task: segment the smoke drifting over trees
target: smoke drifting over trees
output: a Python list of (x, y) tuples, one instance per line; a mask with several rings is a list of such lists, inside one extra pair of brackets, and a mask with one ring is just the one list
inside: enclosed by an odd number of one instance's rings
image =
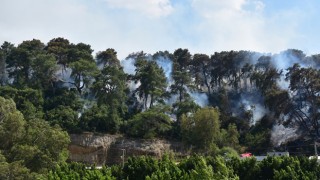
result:
[[(110, 48), (99, 52), (94, 57), (90, 45), (82, 43), (74, 44), (63, 38), (55, 38), (45, 44), (38, 40), (24, 41), (16, 46), (7, 42), (3, 43), (0, 50), (0, 95), (11, 98), (17, 103), (17, 108), (27, 116), (35, 113), (45, 119), (53, 125), (57, 124), (70, 132), (92, 131), (107, 133), (115, 133), (140, 134), (129, 128), (143, 129), (164, 128), (159, 137), (171, 138), (180, 140), (184, 138), (180, 131), (181, 117), (191, 117), (202, 108), (211, 107), (217, 108), (222, 138), (230, 125), (235, 126), (239, 134), (239, 142), (241, 146), (250, 150), (257, 146), (261, 147), (262, 151), (296, 140), (308, 141), (310, 139), (317, 141), (319, 137), (319, 118), (320, 66), (319, 55), (306, 56), (302, 51), (293, 49), (286, 50), (277, 54), (266, 54), (248, 51), (229, 51), (215, 52), (211, 55), (201, 54), (191, 54), (188, 49), (178, 49), (173, 52), (161, 51), (154, 54), (148, 54), (144, 52), (134, 52), (123, 60), (118, 60), (116, 50)], [(39, 100), (35, 101), (27, 92), (32, 92), (39, 95)], [(157, 134), (145, 134), (146, 137), (158, 137)], [(142, 117), (151, 121), (144, 125)], [(213, 142), (223, 147), (222, 142), (217, 140)], [(140, 127), (132, 122), (139, 122)]]

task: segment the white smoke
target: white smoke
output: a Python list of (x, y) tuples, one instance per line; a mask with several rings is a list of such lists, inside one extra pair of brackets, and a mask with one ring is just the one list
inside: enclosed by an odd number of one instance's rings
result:
[(202, 107), (204, 107), (208, 105), (209, 103), (208, 97), (206, 93), (194, 92), (189, 92), (190, 95), (195, 102), (197, 104)]
[(306, 68), (314, 66), (312, 65), (314, 64), (310, 61), (306, 61), (305, 59), (300, 59), (296, 56), (295, 56), (291, 50), (286, 50), (288, 51), (284, 51), (279, 54), (273, 55), (271, 62), (275, 67), (276, 69), (281, 70), (282, 70), (282, 73), (280, 78), (277, 82), (278, 87), (279, 87), (282, 89), (287, 90), (289, 87), (289, 82), (285, 80), (285, 76), (288, 71), (288, 68), (292, 67), (294, 64), (298, 64), (302, 67)]
[[(171, 74), (172, 76), (172, 71), (173, 65), (172, 60), (166, 56), (158, 56), (155, 60), (158, 66), (162, 68), (166, 77), (168, 83), (168, 87), (167, 90), (169, 90), (170, 86), (174, 83)], [(193, 99), (199, 106), (204, 107), (208, 105), (209, 101), (208, 102), (208, 97), (206, 93), (194, 92), (192, 92), (188, 90), (188, 92)], [(134, 66), (135, 60), (134, 58), (127, 58), (126, 60), (122, 60), (121, 63), (125, 73), (132, 75), (134, 75), (136, 71), (136, 67)], [(140, 86), (140, 82), (134, 83), (136, 82), (131, 82), (127, 84), (132, 92)], [(173, 95), (167, 101), (168, 104), (173, 104), (173, 103), (177, 96)], [(150, 55), (146, 55), (146, 60), (150, 61), (152, 60), (152, 56)]]
[(268, 110), (261, 105), (260, 103), (252, 101), (251, 98), (246, 99), (242, 98), (240, 103), (242, 104), (239, 106), (243, 106), (246, 111), (248, 111), (252, 112), (252, 119), (250, 123), (251, 125), (255, 125), (257, 121), (261, 120), (261, 118), (267, 114)]
[(156, 62), (163, 70), (167, 79), (167, 81), (169, 85), (169, 87), (172, 83), (172, 79), (171, 75), (172, 71), (172, 60), (167, 57), (159, 56), (156, 60)]
[(120, 62), (122, 67), (123, 67), (124, 72), (127, 74), (134, 75), (135, 73), (136, 67), (135, 69), (134, 62), (135, 64), (135, 59), (133, 58), (129, 58), (124, 60), (123, 60)]
[(282, 124), (276, 124), (278, 125), (274, 125), (271, 132), (271, 140), (274, 146), (280, 146), (280, 145), (296, 139), (299, 137), (299, 134), (295, 128), (284, 127)]
[(64, 67), (60, 65), (58, 70), (55, 72), (55, 76), (60, 83), (62, 83), (62, 87), (71, 88), (73, 87), (71, 83), (75, 82), (74, 81), (71, 77), (72, 69), (67, 67), (67, 68)]

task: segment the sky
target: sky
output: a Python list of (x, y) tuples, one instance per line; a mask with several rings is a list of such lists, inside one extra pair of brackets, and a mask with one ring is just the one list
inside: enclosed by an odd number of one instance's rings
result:
[(114, 48), (118, 53), (119, 59), (123, 59), (131, 53), (141, 51), (152, 54), (158, 51), (168, 51), (173, 53), (177, 48), (187, 48), (192, 53), (204, 53), (210, 55), (216, 52), (234, 50), (247, 50), (265, 53), (275, 53), (292, 48), (302, 50), (308, 55), (320, 53), (320, 21), (319, 0), (193, 0), (0, 0), (0, 43), (7, 41), (17, 45), (26, 40), (38, 39), (45, 43), (49, 42), (52, 38), (63, 37), (74, 43), (85, 43), (91, 45), (95, 52), (102, 51), (108, 48)]

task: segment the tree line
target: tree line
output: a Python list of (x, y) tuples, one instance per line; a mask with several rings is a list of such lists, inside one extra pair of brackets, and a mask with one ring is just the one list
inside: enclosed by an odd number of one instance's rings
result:
[(157, 160), (150, 157), (140, 156), (142, 157), (131, 157), (123, 166), (119, 165), (108, 167), (103, 166), (102, 169), (97, 169), (93, 166), (89, 168), (80, 163), (61, 164), (49, 173), (47, 177), (49, 179), (101, 179), (126, 179), (139, 180), (143, 179), (150, 180), (160, 180), (171, 179), (178, 180), (182, 179), (189, 180), (196, 180), (200, 179), (207, 180), (219, 180), (223, 179), (234, 180), (244, 180), (259, 179), (263, 180), (274, 179), (282, 180), (291, 179), (319, 179), (320, 175), (319, 165), (316, 159), (309, 160), (305, 157), (268, 157), (260, 162), (253, 158), (249, 158), (241, 160), (236, 157), (231, 157), (227, 159), (221, 156), (209, 156), (207, 157), (196, 155), (183, 159), (178, 163), (175, 159), (166, 155), (161, 159)]
[[(0, 49), (0, 96), (13, 99), (17, 108), (27, 120), (43, 119), (52, 126), (57, 125), (70, 133), (79, 133), (83, 131), (90, 131), (100, 133), (122, 133), (130, 137), (147, 138), (164, 138), (181, 140), (197, 151), (209, 153), (213, 153), (226, 146), (231, 147), (240, 152), (249, 151), (256, 153), (262, 153), (272, 149), (280, 142), (287, 145), (308, 144), (317, 140), (319, 136), (319, 65), (320, 55), (307, 56), (301, 50), (289, 49), (278, 54), (269, 54), (247, 51), (229, 51), (215, 52), (211, 55), (201, 54), (191, 54), (188, 49), (179, 48), (172, 53), (165, 51), (160, 51), (154, 54), (149, 54), (142, 52), (134, 52), (121, 61), (117, 58), (117, 51), (111, 48), (97, 52), (94, 57), (90, 44), (80, 43), (75, 44), (64, 38), (59, 37), (51, 40), (46, 44), (36, 39), (24, 41), (16, 46), (8, 42), (4, 42)], [(273, 128), (280, 125), (286, 130), (294, 131), (297, 136), (290, 139), (275, 139)], [(304, 153), (310, 153), (307, 148)]]

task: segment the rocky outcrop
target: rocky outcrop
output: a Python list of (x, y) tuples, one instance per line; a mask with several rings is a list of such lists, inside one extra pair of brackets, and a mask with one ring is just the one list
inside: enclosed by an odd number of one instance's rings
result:
[(92, 133), (85, 133), (81, 134), (70, 134), (71, 142), (69, 146), (69, 150), (70, 154), (69, 159), (71, 161), (82, 162), (86, 163), (99, 165), (108, 164), (108, 165), (120, 163), (124, 161), (131, 156), (148, 155), (153, 156), (157, 158), (161, 158), (164, 153), (173, 152), (177, 153), (181, 155), (185, 154), (183, 145), (179, 142), (175, 142), (164, 140), (157, 139), (151, 140), (138, 139), (126, 138), (120, 135), (96, 135)]

